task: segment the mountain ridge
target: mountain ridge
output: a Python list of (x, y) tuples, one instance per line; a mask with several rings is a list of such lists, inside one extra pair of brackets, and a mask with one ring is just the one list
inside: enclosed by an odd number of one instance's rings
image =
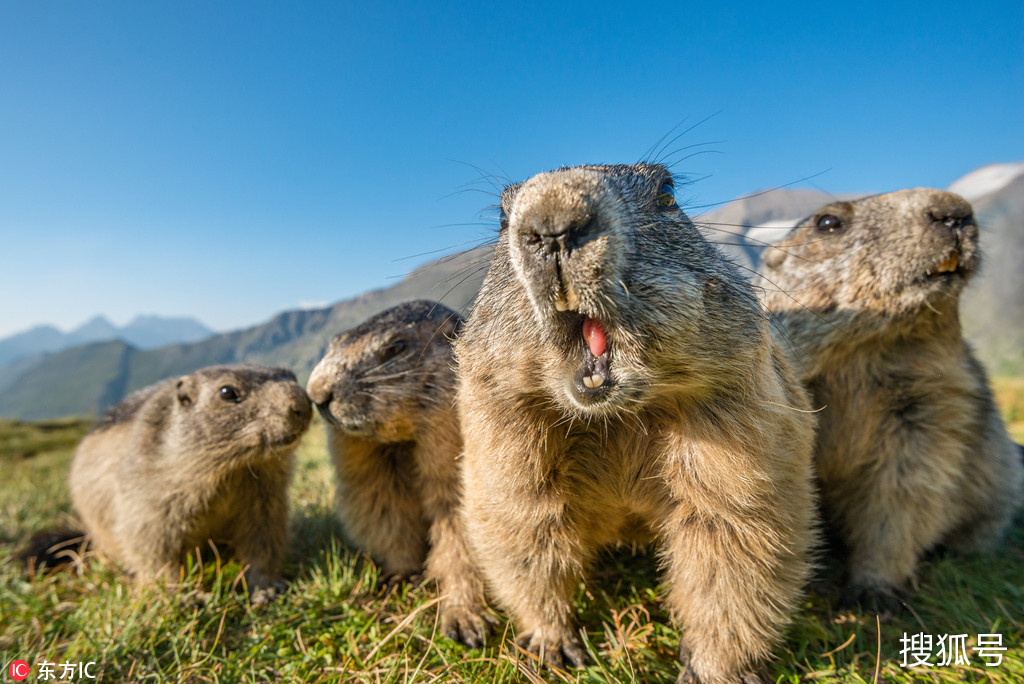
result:
[[(153, 349), (141, 349), (121, 341), (101, 342), (19, 361), (17, 367), (0, 366), (0, 415), (26, 419), (49, 418), (72, 414), (97, 415), (128, 393), (166, 377), (189, 372), (205, 365), (246, 361), (292, 368), (303, 382), (334, 336), (384, 309), (410, 299), (431, 298), (465, 314), (482, 281), (493, 245), (487, 244), (422, 265), (392, 287), (370, 291), (327, 307), (284, 311), (262, 324), (217, 335), (190, 344), (175, 344)], [(966, 290), (962, 304), (964, 331), (992, 374), (1024, 374), (1024, 264), (1024, 172), (1000, 183), (991, 182), (992, 173), (979, 176), (995, 190), (973, 202), (982, 229), (982, 244), (986, 257), (981, 274)], [(755, 269), (766, 242), (777, 239), (794, 223), (830, 201), (852, 198), (859, 195), (837, 196), (810, 190), (778, 190), (750, 196), (693, 219), (708, 239), (718, 243), (730, 258), (747, 271)]]
[(280, 313), (263, 324), (213, 336), (195, 343), (170, 345), (156, 349), (139, 349), (119, 340), (93, 343), (48, 354), (0, 387), (0, 416), (24, 419), (44, 419), (68, 415), (97, 416), (131, 392), (163, 379), (210, 365), (245, 362), (289, 367), (304, 381), (334, 335), (403, 300), (422, 298), (442, 300), (451, 308), (465, 311), (481, 282), (491, 246), (486, 246), (441, 258), (420, 267), (394, 286), (371, 291), (324, 308), (291, 310)]
[(66, 333), (52, 325), (44, 324), (8, 336), (0, 339), (0, 377), (4, 367), (25, 357), (40, 355), (87, 344), (121, 339), (130, 345), (142, 348), (155, 348), (174, 343), (184, 343), (198, 341), (215, 333), (193, 317), (164, 317), (153, 315), (139, 315), (123, 327), (116, 326), (102, 315), (97, 315)]

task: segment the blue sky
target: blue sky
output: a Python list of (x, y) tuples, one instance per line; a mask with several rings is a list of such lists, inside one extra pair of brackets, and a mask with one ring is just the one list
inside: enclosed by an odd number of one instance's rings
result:
[[(912, 186), (944, 186), (980, 165), (1024, 159), (1024, 2), (780, 3), (501, 3), (19, 2), (0, 2), (0, 337), (42, 322), (71, 327), (100, 312), (120, 324), (137, 314), (192, 315), (219, 331), (261, 322), (277, 312), (313, 302), (331, 302), (392, 283), (430, 253), (488, 236), (494, 227), (480, 212), (495, 201), (474, 167), (516, 180), (564, 164), (636, 161), (670, 129), (706, 120), (672, 146), (678, 149), (676, 170), (703, 178), (681, 194), (693, 205), (705, 205), (812, 176), (814, 186), (833, 192), (885, 191)], [(690, 151), (711, 150), (682, 161)]]

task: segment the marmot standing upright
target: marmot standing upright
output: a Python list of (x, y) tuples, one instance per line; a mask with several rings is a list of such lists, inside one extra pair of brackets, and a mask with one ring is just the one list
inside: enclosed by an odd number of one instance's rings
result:
[(915, 189), (825, 205), (765, 252), (762, 269), (766, 304), (783, 330), (796, 359), (795, 367), (821, 409), (816, 456), (824, 509), (849, 551), (849, 585), (844, 601), (892, 611), (911, 584), (918, 558), (926, 551), (940, 544), (955, 550), (989, 549), (1002, 535), (1022, 497), (1022, 464), (995, 406), (984, 371), (962, 336), (959, 314), (960, 292), (979, 266), (978, 229), (969, 204), (957, 195), (933, 189)]
[(575, 632), (571, 595), (600, 548), (647, 537), (655, 539), (664, 563), (668, 607), (683, 627), (680, 682), (757, 681), (756, 669), (769, 657), (794, 611), (809, 573), (808, 552), (815, 539), (815, 504), (811, 463), (814, 421), (806, 395), (771, 335), (767, 319), (750, 285), (678, 208), (670, 172), (658, 164), (571, 167), (540, 174), (502, 191), (502, 227), (487, 276), (456, 347), (459, 372), (458, 405), (464, 437), (464, 517), (470, 541), (493, 596), (513, 616), (522, 645), (548, 663), (580, 665), (586, 657)]

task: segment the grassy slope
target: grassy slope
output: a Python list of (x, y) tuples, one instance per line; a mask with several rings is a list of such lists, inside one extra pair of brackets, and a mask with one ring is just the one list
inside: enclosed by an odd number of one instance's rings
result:
[(1004, 378), (995, 379), (993, 390), (1005, 422), (1011, 435), (1018, 444), (1024, 444), (1024, 377)]
[[(378, 591), (376, 567), (342, 544), (332, 514), (333, 474), (326, 460), (322, 428), (315, 424), (301, 447), (292, 494), (293, 555), (286, 570), (293, 587), (284, 597), (266, 608), (253, 607), (235, 585), (239, 567), (210, 553), (186, 571), (186, 583), (211, 593), (205, 603), (161, 589), (138, 589), (102, 559), (92, 558), (80, 572), (26, 578), (10, 557), (20, 542), (37, 529), (71, 521), (65, 479), (73, 445), (86, 426), (69, 420), (42, 424), (0, 423), (0, 469), (6, 482), (0, 504), (0, 665), (19, 657), (30, 662), (97, 661), (104, 681), (491, 682), (539, 681), (516, 658), (509, 639), (495, 638), (485, 650), (467, 650), (439, 636), (436, 626), (435, 593), (430, 585), (404, 585)], [(1024, 681), (1024, 517), (1019, 517), (1006, 545), (998, 553), (980, 557), (934, 559), (923, 564), (913, 612), (881, 624), (880, 656), (875, 616), (832, 611), (827, 600), (811, 593), (771, 668), (776, 681), (871, 682), (879, 670), (879, 681)], [(575, 599), (594, 665), (585, 670), (549, 675), (551, 681), (610, 682), (674, 682), (678, 669), (675, 660), (678, 637), (659, 599), (655, 562), (651, 557), (616, 554), (605, 556)], [(899, 667), (902, 633), (951, 634), (1001, 633), (1008, 648), (1001, 668), (988, 668), (970, 651), (971, 666), (910, 671)], [(1024, 381), (999, 381), (996, 389), (1009, 419), (1024, 417)], [(506, 622), (499, 622), (498, 637), (511, 631)]]
[(81, 346), (59, 352), (40, 361), (39, 365), (24, 371), (32, 374), (29, 382), (16, 379), (0, 393), (0, 416), (19, 416), (48, 417), (74, 414), (79, 415), (93, 414), (110, 405), (104, 398), (124, 374), (124, 365), (133, 353), (132, 349), (119, 340)]

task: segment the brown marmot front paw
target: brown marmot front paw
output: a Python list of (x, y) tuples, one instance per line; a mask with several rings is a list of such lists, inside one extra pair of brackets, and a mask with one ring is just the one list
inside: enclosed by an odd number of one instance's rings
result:
[(856, 610), (888, 617), (898, 614), (909, 607), (909, 593), (891, 585), (866, 585), (851, 583), (846, 589), (840, 601), (839, 608), (843, 610)]
[[(677, 684), (703, 684), (703, 680), (687, 667), (679, 676), (677, 680)], [(765, 684), (765, 680), (756, 673), (747, 673), (739, 676), (735, 681), (739, 684)]]
[(407, 583), (414, 586), (420, 584), (423, 578), (421, 573), (411, 572), (397, 572), (379, 576), (375, 589), (375, 593), (380, 594), (387, 594), (394, 590), (398, 589), (401, 585)]
[[(700, 677), (691, 667), (689, 651), (681, 644), (679, 658), (683, 667), (682, 671), (677, 679), (677, 684), (705, 684), (705, 680)], [(734, 680), (725, 680), (734, 682), (738, 684), (766, 684), (766, 680), (759, 674), (752, 671), (739, 674)]]
[(263, 580), (256, 584), (250, 585), (250, 601), (253, 606), (262, 606), (271, 603), (287, 589), (287, 583), (279, 577), (271, 580)]
[(588, 658), (579, 640), (571, 633), (547, 635), (539, 630), (523, 633), (515, 640), (518, 646), (537, 658), (540, 664), (564, 669), (567, 663), (573, 667), (581, 668), (587, 664)]
[(442, 607), (441, 622), (441, 631), (444, 636), (472, 648), (479, 648), (483, 646), (490, 632), (493, 620), (490, 616), (476, 609), (466, 606)]
[[(679, 676), (677, 680), (677, 684), (703, 684), (703, 680), (687, 667)], [(739, 684), (765, 684), (765, 680), (760, 676), (755, 673), (746, 673), (738, 677), (735, 681)]]

